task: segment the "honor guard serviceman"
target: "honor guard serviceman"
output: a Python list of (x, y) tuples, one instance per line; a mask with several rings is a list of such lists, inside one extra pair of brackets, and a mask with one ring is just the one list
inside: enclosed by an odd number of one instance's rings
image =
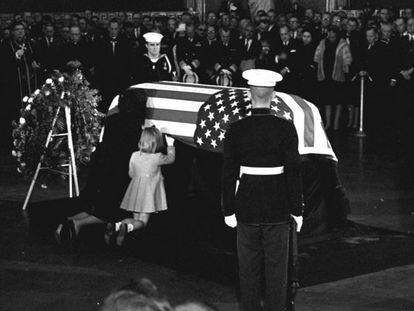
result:
[[(260, 69), (251, 69), (243, 73), (243, 77), (248, 81), (251, 91), (252, 114), (232, 124), (225, 134), (222, 191), (222, 204), (226, 224), (231, 227), (237, 227), (237, 243), (241, 300), (242, 311), (268, 310), (273, 311), (286, 310), (289, 222), (292, 215), (296, 222), (298, 231), (302, 225), (303, 201), (299, 168), (298, 139), (294, 125), (290, 122), (270, 114), (270, 107), (276, 83), (282, 80), (282, 76), (276, 72)], [(235, 182), (240, 178), (238, 188)], [(261, 295), (264, 287), (265, 287), (265, 295)], [(261, 286), (264, 278), (265, 286)]]
[(161, 54), (161, 42), (163, 35), (159, 33), (153, 32), (149, 32), (143, 35), (146, 42), (147, 53), (141, 55), (135, 68), (134, 78), (134, 82), (139, 83), (149, 82), (164, 81), (171, 81), (173, 76), (173, 68), (170, 60), (166, 54)]

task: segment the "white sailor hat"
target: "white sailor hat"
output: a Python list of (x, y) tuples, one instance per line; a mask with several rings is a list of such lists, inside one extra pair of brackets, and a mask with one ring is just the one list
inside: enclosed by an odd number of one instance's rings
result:
[(163, 37), (163, 35), (159, 33), (153, 32), (147, 32), (149, 33), (145, 33), (143, 36), (147, 43), (160, 43)]
[(248, 85), (253, 86), (269, 87), (273, 87), (275, 86), (277, 82), (281, 81), (283, 78), (280, 74), (273, 71), (262, 69), (251, 69), (244, 71), (242, 75), (245, 80), (246, 78)]

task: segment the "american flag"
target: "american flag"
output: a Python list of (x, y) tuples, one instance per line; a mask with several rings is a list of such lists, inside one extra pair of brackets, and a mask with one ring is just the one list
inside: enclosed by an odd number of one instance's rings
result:
[[(154, 125), (159, 128), (185, 143), (209, 151), (222, 152), (226, 130), (231, 123), (250, 115), (251, 111), (250, 90), (243, 88), (233, 88), (207, 85), (172, 82), (156, 82), (139, 84), (131, 87), (143, 89), (148, 96), (147, 107), (146, 126)], [(300, 154), (318, 154), (325, 155), (336, 161), (337, 159), (324, 130), (318, 109), (311, 103), (297, 96), (277, 92), (271, 103), (271, 111), (275, 116), (289, 120), (294, 123), (298, 136), (298, 150)], [(115, 98), (110, 109), (117, 104), (117, 98)]]

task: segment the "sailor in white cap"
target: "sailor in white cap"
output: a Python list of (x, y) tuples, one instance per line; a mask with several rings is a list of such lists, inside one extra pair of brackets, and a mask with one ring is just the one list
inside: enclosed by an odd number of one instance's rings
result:
[(146, 43), (147, 52), (138, 60), (138, 64), (135, 69), (134, 80), (135, 83), (151, 82), (160, 81), (171, 81), (173, 77), (173, 68), (170, 60), (167, 54), (161, 54), (161, 42), (163, 35), (159, 33), (153, 32), (149, 32), (143, 35)]
[[(287, 276), (289, 233), (289, 224), (292, 214), (299, 230), (302, 224), (303, 205), (301, 181), (299, 170), (300, 158), (298, 152), (298, 137), (293, 123), (272, 115), (270, 107), (276, 83), (282, 80), (282, 75), (268, 70), (252, 69), (244, 72), (243, 76), (247, 81), (251, 90), (252, 115), (231, 124), (225, 135), (222, 186), (222, 206), (226, 224), (231, 227), (237, 227), (237, 243), (242, 311), (262, 310), (262, 300), (264, 304), (264, 310), (286, 310)], [(263, 278), (266, 282), (264, 298), (261, 294)], [(240, 179), (239, 187), (235, 184)]]

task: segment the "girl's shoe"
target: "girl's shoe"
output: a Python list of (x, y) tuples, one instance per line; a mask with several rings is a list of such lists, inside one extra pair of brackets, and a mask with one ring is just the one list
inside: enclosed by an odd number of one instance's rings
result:
[(116, 238), (116, 243), (118, 246), (122, 246), (126, 235), (127, 233), (127, 224), (123, 223), (122, 223), (120, 227), (120, 229)]
[(105, 242), (108, 246), (112, 244), (113, 243), (113, 239), (115, 236), (116, 231), (115, 230), (115, 224), (113, 223), (107, 223), (105, 232), (104, 236)]
[(54, 234), (55, 238), (56, 241), (58, 245), (61, 245), (62, 243), (62, 230), (64, 227), (64, 225), (63, 224), (59, 224)]

